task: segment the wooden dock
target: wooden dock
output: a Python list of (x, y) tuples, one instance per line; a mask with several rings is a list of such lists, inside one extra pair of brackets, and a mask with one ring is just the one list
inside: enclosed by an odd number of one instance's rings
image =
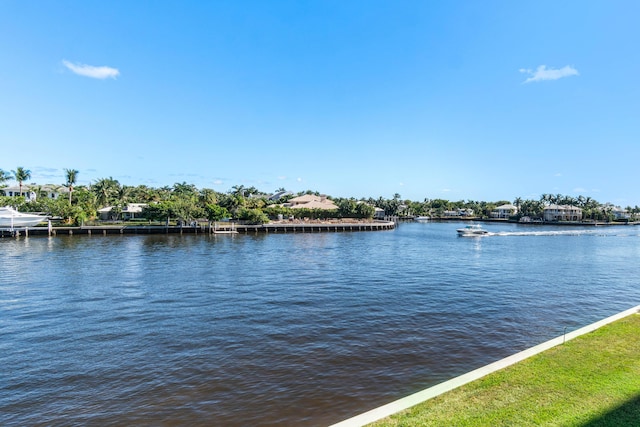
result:
[(312, 233), (335, 232), (353, 232), (394, 230), (396, 223), (388, 221), (372, 221), (370, 222), (356, 222), (350, 223), (346, 222), (334, 223), (327, 222), (291, 223), (273, 223), (257, 225), (249, 225), (233, 223), (218, 224), (212, 225), (207, 224), (190, 226), (137, 225), (133, 226), (121, 225), (109, 225), (70, 227), (34, 227), (10, 229), (6, 228), (0, 229), (0, 237), (57, 236), (82, 235), (125, 235), (156, 234), (234, 234), (285, 233)]

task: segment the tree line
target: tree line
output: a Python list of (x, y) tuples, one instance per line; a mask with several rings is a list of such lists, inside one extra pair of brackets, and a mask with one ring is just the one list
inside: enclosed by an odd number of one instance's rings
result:
[[(332, 218), (373, 218), (377, 210), (386, 217), (419, 216), (443, 217), (447, 212), (463, 210), (478, 218), (488, 218), (498, 206), (510, 203), (517, 207), (518, 212), (513, 219), (522, 217), (541, 218), (545, 207), (552, 204), (577, 206), (583, 210), (583, 218), (597, 220), (613, 220), (613, 205), (600, 203), (590, 197), (544, 194), (537, 200), (517, 198), (512, 202), (503, 200), (494, 202), (467, 200), (451, 201), (439, 198), (416, 201), (404, 199), (397, 193), (390, 198), (354, 198), (326, 197), (338, 206), (338, 210), (308, 209), (292, 209), (282, 205), (292, 198), (305, 194), (321, 195), (316, 191), (307, 190), (296, 194), (289, 193), (283, 188), (276, 189), (274, 193), (286, 193), (283, 197), (273, 201), (268, 193), (263, 192), (252, 186), (235, 185), (227, 192), (219, 192), (209, 188), (198, 188), (194, 185), (184, 182), (157, 188), (142, 185), (132, 186), (124, 185), (112, 177), (102, 178), (88, 185), (76, 185), (79, 171), (74, 169), (65, 169), (65, 182), (59, 186), (68, 192), (68, 197), (49, 198), (38, 196), (39, 187), (33, 187), (29, 190), (36, 192), (36, 199), (31, 201), (24, 197), (0, 197), (0, 206), (11, 205), (21, 211), (38, 212), (65, 219), (67, 223), (76, 225), (99, 218), (99, 209), (110, 206), (109, 219), (116, 220), (121, 219), (123, 209), (130, 203), (146, 204), (141, 216), (149, 221), (190, 221), (200, 219), (218, 221), (227, 218), (258, 224), (280, 217), (321, 219)], [(31, 172), (23, 166), (9, 172), (0, 169), (0, 186), (4, 187), (6, 182), (13, 179), (18, 182), (21, 196), (24, 183), (31, 178)], [(632, 215), (640, 215), (640, 207), (630, 207), (625, 208)]]

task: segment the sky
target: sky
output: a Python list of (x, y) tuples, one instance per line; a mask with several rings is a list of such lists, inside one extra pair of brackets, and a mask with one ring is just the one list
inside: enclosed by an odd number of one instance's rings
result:
[(640, 50), (639, 1), (518, 1), (408, 0), (132, 1), (0, 0), (0, 168), (8, 172), (20, 166), (31, 170), (31, 184), (64, 184), (66, 169), (78, 169), (78, 184), (87, 185), (109, 176), (126, 185), (168, 186), (184, 182), (226, 193), (235, 185), (252, 186), (267, 193), (283, 188), (294, 192), (311, 190), (337, 197), (394, 197), (419, 201), (426, 199), (512, 201), (517, 198), (538, 200), (542, 194), (580, 195), (625, 207), (640, 205), (637, 165), (640, 158)]

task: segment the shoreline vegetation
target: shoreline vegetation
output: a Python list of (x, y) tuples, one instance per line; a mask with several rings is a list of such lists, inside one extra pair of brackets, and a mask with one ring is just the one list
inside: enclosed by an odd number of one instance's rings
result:
[[(592, 225), (640, 223), (640, 206), (617, 207), (610, 203), (601, 203), (589, 197), (542, 194), (538, 200), (529, 200), (517, 197), (512, 201), (501, 200), (493, 202), (468, 200), (425, 199), (418, 201), (404, 199), (397, 193), (390, 198), (354, 198), (334, 197), (310, 190), (293, 193), (281, 187), (270, 194), (254, 188), (237, 185), (224, 193), (184, 182), (157, 188), (141, 185), (133, 186), (123, 185), (111, 177), (99, 179), (87, 186), (75, 185), (80, 171), (65, 168), (66, 182), (60, 185), (26, 184), (32, 173), (27, 169), (19, 167), (11, 173), (0, 170), (0, 206), (10, 206), (21, 212), (41, 213), (53, 218), (56, 226), (106, 225), (121, 222), (132, 225), (155, 224), (176, 225), (209, 222), (230, 221), (240, 224), (260, 225), (285, 221), (335, 221), (408, 220), (419, 217), (428, 217), (434, 220), (507, 221), (534, 224)], [(546, 210), (552, 208), (571, 208), (570, 216), (558, 211), (549, 221)], [(8, 186), (12, 180), (18, 185)]]
[(640, 418), (640, 342), (637, 332), (640, 327), (640, 314), (635, 313), (517, 363), (383, 419), (368, 425), (373, 427), (412, 426), (441, 426), (552, 425), (575, 426), (637, 426)]

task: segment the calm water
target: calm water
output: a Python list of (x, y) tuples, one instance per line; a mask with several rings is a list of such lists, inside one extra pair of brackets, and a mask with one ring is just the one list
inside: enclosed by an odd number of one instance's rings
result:
[(459, 238), (454, 231), (460, 223), (413, 223), (385, 232), (216, 236), (77, 236), (73, 237), (0, 239), (0, 425), (272, 425), (321, 426), (336, 422), (496, 360), (605, 317), (640, 303), (640, 227), (569, 229), (508, 225), (486, 225), (495, 235), (479, 238)]

